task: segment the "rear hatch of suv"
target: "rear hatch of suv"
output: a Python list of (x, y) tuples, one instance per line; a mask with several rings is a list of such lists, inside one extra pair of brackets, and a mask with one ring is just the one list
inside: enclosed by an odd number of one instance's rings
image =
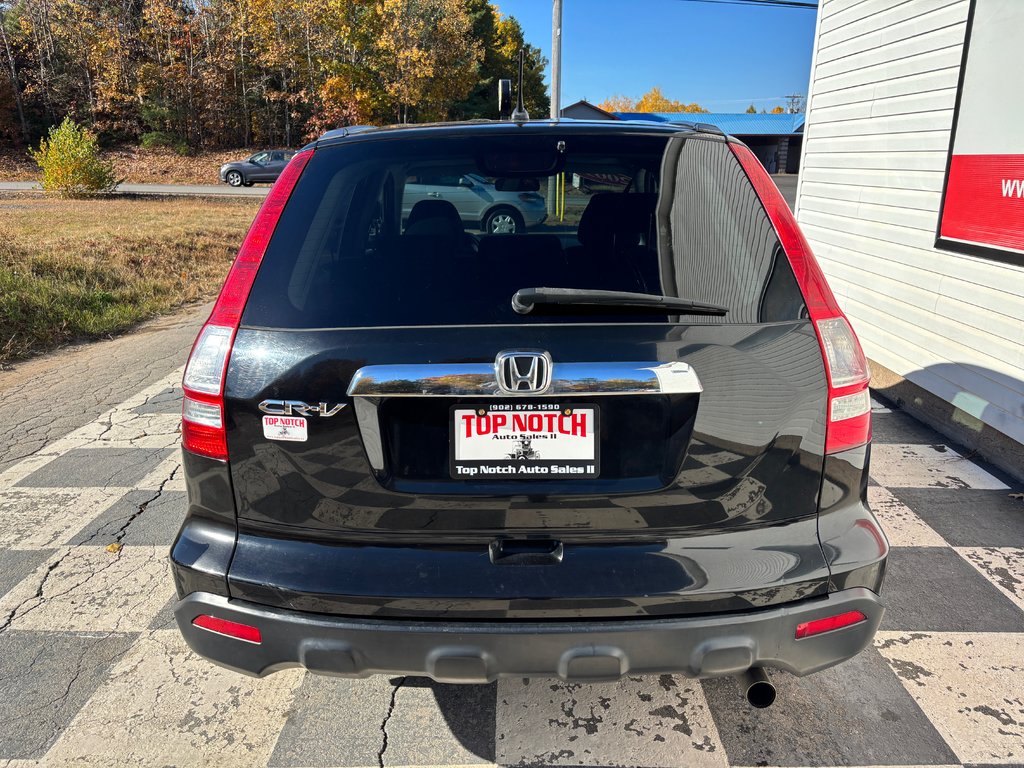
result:
[[(825, 453), (864, 442), (866, 376), (838, 379), (836, 365), (856, 368), (856, 342), (812, 262), (801, 260), (799, 233), (780, 230), (761, 169), (746, 148), (700, 132), (611, 131), (552, 125), (476, 129), (428, 129), (362, 134), (305, 151), (277, 194), (288, 202), (272, 212), (268, 241), (230, 348), (221, 404), (239, 534), (228, 578), (232, 596), (268, 605), (332, 614), (469, 620), (673, 616), (766, 606), (826, 592), (829, 574), (815, 529)], [(524, 206), (544, 195), (553, 214), (526, 233), (489, 234), (459, 214), (467, 194), (485, 211), (493, 192), (519, 189)], [(439, 176), (456, 182), (413, 204), (404, 199), (407, 186)], [(840, 430), (829, 425), (847, 391), (856, 395)], [(470, 188), (458, 180), (470, 175), (488, 181)]]

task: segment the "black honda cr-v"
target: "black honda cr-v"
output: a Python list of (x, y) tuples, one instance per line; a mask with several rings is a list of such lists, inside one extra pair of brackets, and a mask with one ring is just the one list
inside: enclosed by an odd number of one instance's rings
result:
[[(190, 507), (171, 554), (178, 596), (176, 620), (191, 648), (217, 663), (257, 676), (295, 665), (326, 674), (410, 673), (450, 682), (482, 682), (502, 676), (552, 676), (581, 681), (650, 673), (759, 678), (766, 667), (804, 675), (844, 661), (869, 644), (884, 611), (878, 596), (889, 546), (865, 501), (870, 437), (868, 370), (862, 351), (780, 193), (747, 146), (708, 127), (541, 121), (333, 131), (295, 155), (258, 214), (191, 354), (184, 377), (183, 444)], [(422, 176), (459, 178), (471, 174), (501, 190), (550, 195), (550, 217), (527, 235), (468, 231), (444, 191), (408, 204), (406, 189)]]

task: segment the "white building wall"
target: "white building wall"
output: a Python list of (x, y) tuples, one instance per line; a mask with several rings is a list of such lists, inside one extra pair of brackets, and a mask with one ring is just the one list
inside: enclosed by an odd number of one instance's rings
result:
[[(797, 203), (797, 217), (840, 302), (858, 332), (868, 357), (1017, 441), (1024, 444), (1024, 268), (934, 249), (934, 245), (968, 12), (969, 0), (823, 0), (819, 12)], [(1019, 98), (1021, 83), (1005, 83), (1007, 98)]]

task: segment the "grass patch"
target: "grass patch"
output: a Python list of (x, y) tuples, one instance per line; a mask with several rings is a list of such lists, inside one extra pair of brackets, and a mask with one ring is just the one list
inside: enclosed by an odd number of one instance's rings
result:
[(68, 342), (107, 337), (123, 332), (142, 321), (188, 303), (215, 296), (260, 202), (181, 199), (136, 200), (120, 198), (72, 201), (33, 196), (0, 196), (0, 364), (34, 355)]

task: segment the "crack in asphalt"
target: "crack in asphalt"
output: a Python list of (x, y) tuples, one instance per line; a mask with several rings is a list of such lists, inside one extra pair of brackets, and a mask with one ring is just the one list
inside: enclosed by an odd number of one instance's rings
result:
[(0, 626), (0, 634), (4, 633), (10, 626), (21, 609), (30, 602), (38, 599), (45, 603), (46, 598), (43, 595), (44, 588), (50, 576), (73, 551), (73, 547), (68, 547), (64, 554), (57, 560), (49, 565), (47, 569), (44, 573), (37, 587), (35, 594), (25, 599), (13, 608)]
[[(52, 573), (79, 547), (86, 545), (102, 533), (101, 528), (91, 534), (81, 544), (67, 547), (65, 552), (47, 567), (34, 593), (14, 606), (0, 625), (0, 635), (7, 631), (24, 607), (35, 600), (40, 601), (20, 614), (23, 617), (46, 603), (51, 599), (63, 596), (74, 590), (118, 560), (122, 554), (120, 548), (114, 554), (112, 561), (102, 568), (89, 573), (85, 580), (78, 582), (63, 592), (48, 597), (44, 595), (45, 587)], [(182, 465), (178, 464), (160, 484), (152, 497), (143, 501), (114, 535), (114, 543), (120, 544), (127, 534), (128, 529), (135, 520), (146, 511), (149, 505), (161, 497), (167, 484), (173, 480)]]
[[(174, 479), (177, 473), (181, 468), (181, 463), (174, 467), (169, 476), (162, 481), (156, 490), (155, 495), (139, 504), (136, 511), (128, 517), (126, 521), (118, 530), (115, 534), (114, 539), (115, 543), (121, 543), (127, 534), (128, 527), (141, 515), (146, 511), (149, 505), (157, 500), (162, 496), (165, 486)], [(91, 535), (88, 540), (90, 540), (100, 533), (98, 531)]]
[(393, 687), (391, 693), (389, 705), (380, 726), (380, 730), (382, 734), (382, 741), (381, 746), (377, 754), (379, 768), (385, 768), (384, 755), (388, 748), (389, 740), (387, 729), (387, 725), (393, 714), (395, 708), (398, 691), (403, 687), (407, 680), (407, 676), (402, 676)]

